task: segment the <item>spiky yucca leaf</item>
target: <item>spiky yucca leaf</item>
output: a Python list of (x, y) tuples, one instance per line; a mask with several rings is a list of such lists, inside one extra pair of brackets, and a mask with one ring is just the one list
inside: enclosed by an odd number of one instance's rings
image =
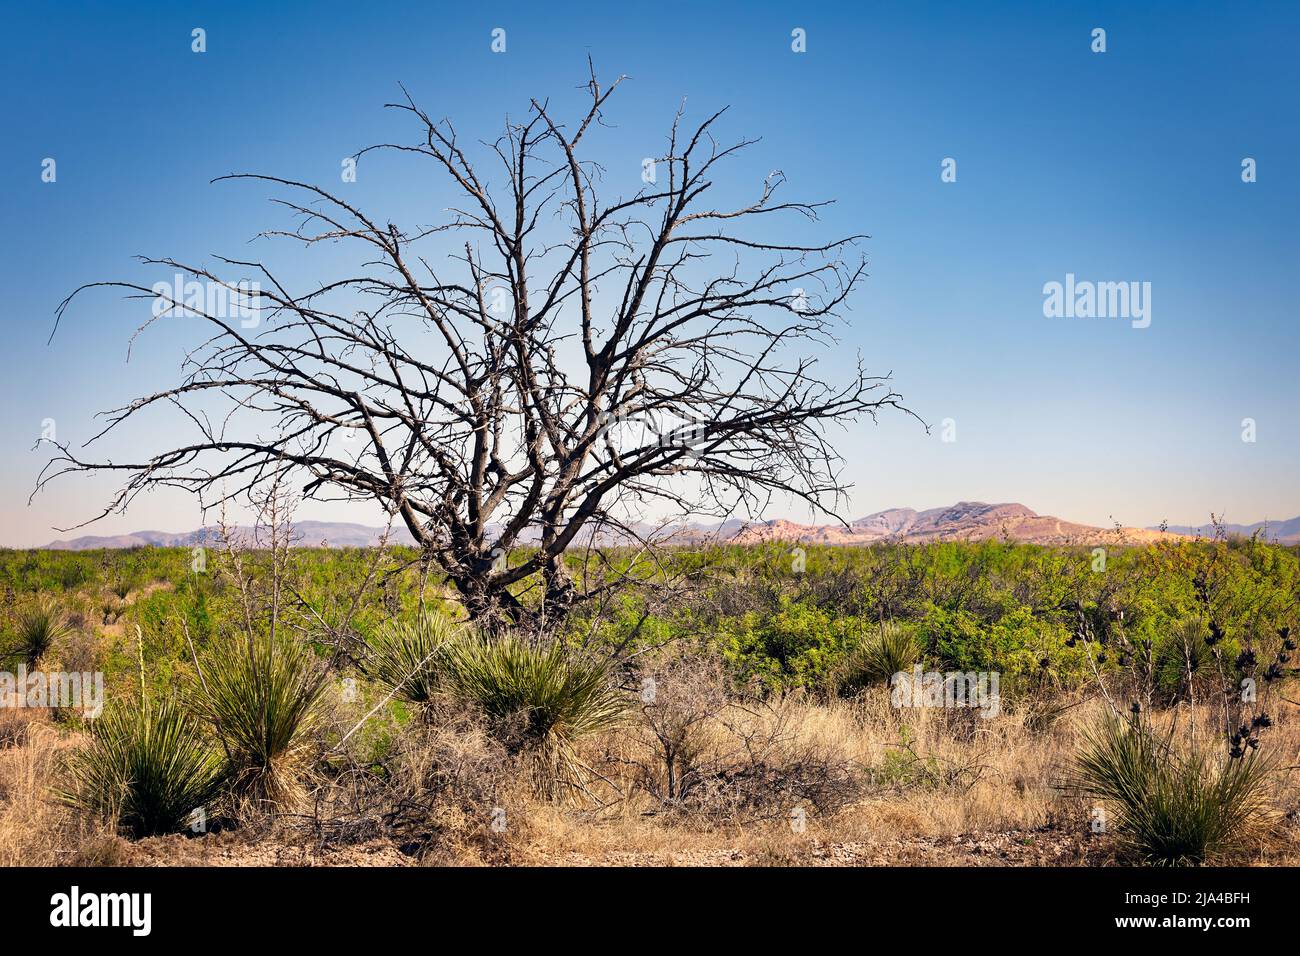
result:
[(211, 648), (202, 667), (203, 679), (195, 688), (200, 713), (212, 723), (228, 754), (228, 770), (234, 790), (242, 796), (288, 809), (299, 804), (303, 796), (302, 779), (312, 760), (315, 734), (321, 722), (321, 699), (327, 685), (327, 670), (311, 649), (293, 640), (260, 635), (252, 639), (242, 635), (221, 640)]
[(92, 724), (91, 741), (68, 759), (69, 785), (58, 793), (65, 801), (106, 821), (114, 821), (134, 838), (184, 830), (192, 813), (217, 797), (224, 781), (222, 760), (202, 735), (200, 723), (184, 712), (179, 704), (170, 697), (141, 705), (114, 705)]
[(1259, 836), (1269, 811), (1266, 790), (1267, 764), (1253, 749), (1243, 758), (1215, 757), (1201, 751), (1178, 753), (1156, 738), (1139, 720), (1109, 715), (1084, 733), (1084, 744), (1077, 756), (1071, 789), (1096, 799), (1113, 812), (1116, 832), (1135, 855), (1158, 865), (1200, 864), (1210, 857), (1248, 846)]
[(480, 708), (510, 738), (507, 742), (530, 759), (537, 791), (551, 798), (580, 779), (582, 768), (573, 748), (579, 739), (619, 725), (627, 712), (628, 700), (615, 684), (613, 662), (570, 653), (559, 642), (540, 648), (511, 636), (490, 641), (469, 635), (447, 645), (446, 686), (451, 694)]
[(842, 696), (852, 697), (868, 687), (886, 685), (897, 672), (910, 672), (921, 657), (921, 649), (911, 631), (894, 621), (883, 621), (877, 629), (866, 635), (859, 645), (850, 651), (833, 676), (835, 690)]
[(369, 643), (371, 653), (364, 665), (365, 674), (399, 698), (419, 706), (426, 706), (434, 700), (441, 684), (442, 660), (446, 647), (460, 631), (460, 627), (445, 615), (423, 610), (414, 621), (390, 622)]
[(29, 669), (36, 668), (40, 659), (48, 652), (55, 641), (70, 633), (71, 629), (67, 616), (57, 602), (49, 599), (42, 599), (18, 612), (15, 624), (17, 639), (16, 645), (11, 648), (7, 656), (24, 660)]

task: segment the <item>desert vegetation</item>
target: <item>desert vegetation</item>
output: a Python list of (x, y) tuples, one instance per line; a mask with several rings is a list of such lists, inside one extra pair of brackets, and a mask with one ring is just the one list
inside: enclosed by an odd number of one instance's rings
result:
[[(0, 707), (0, 860), (6, 863), (703, 863), (1181, 864), (1297, 861), (1297, 732), (1292, 660), (1300, 555), (1293, 549), (1246, 539), (1166, 542), (1114, 549), (1100, 572), (1090, 550), (998, 542), (810, 548), (794, 557), (790, 545), (664, 550), (654, 572), (631, 572), (643, 555), (632, 548), (565, 555), (573, 577), (636, 576), (613, 600), (585, 606), (552, 631), (488, 632), (468, 620), (452, 584), (413, 548), (333, 550), (291, 546), (283, 535), (210, 549), (199, 564), (190, 550), (0, 551), (0, 649), (14, 668), (103, 671), (107, 702), (97, 718), (66, 708)], [(998, 673), (998, 710), (898, 705), (895, 673), (923, 671)], [(535, 593), (526, 577), (517, 586), (522, 605)], [(111, 621), (101, 611), (108, 599), (121, 603)]]
[[(293, 223), (259, 233), (309, 256), (332, 248), (316, 272), (216, 256), (209, 267), (166, 256), (141, 263), (217, 296), (177, 297), (142, 278), (93, 282), (73, 290), (55, 312), (55, 337), (104, 289), (153, 300), (152, 319), (196, 328), (175, 383), (108, 411), (101, 429), (80, 445), (54, 436), (35, 491), (67, 474), (96, 473), (119, 482), (100, 518), (159, 488), (192, 491), (204, 516), (224, 518), (204, 548), (85, 552), (0, 551), (0, 652), (21, 669), (103, 674), (105, 709), (0, 707), (0, 861), (578, 863), (987, 862), (1187, 864), (1295, 859), (1297, 735), (1290, 693), (1300, 555), (1259, 538), (1195, 540), (1148, 531), (1104, 548), (989, 541), (833, 547), (782, 541), (676, 546), (646, 516), (731, 520), (788, 501), (828, 516), (847, 502), (839, 433), (882, 414), (910, 415), (890, 380), (851, 360), (834, 376), (822, 365), (866, 268), (861, 233), (822, 234), (823, 201), (787, 198), (784, 174), (772, 171), (737, 196), (728, 169), (759, 140), (724, 135), (725, 108), (688, 121), (682, 106), (632, 190), (620, 192), (589, 151), (622, 78), (602, 83), (590, 63), (580, 110), (564, 119), (544, 96), (511, 114), (495, 141), (462, 136), (405, 93), (392, 105), (408, 137), (363, 148), (350, 158), (417, 172), (418, 193), (450, 188), (457, 199), (439, 214), (407, 203), (402, 226), (323, 187), (256, 171), (219, 177), (264, 190)], [(388, 521), (379, 547), (327, 551), (293, 539), (292, 513), (309, 500), (360, 502)], [(251, 531), (225, 525), (226, 509), (251, 506), (260, 517)], [(245, 324), (212, 307), (234, 292), (251, 315)], [(1045, 521), (1067, 541), (1070, 528), (1013, 505), (1008, 519)], [(117, 433), (139, 425), (143, 439), (113, 454)], [(390, 546), (397, 528), (416, 546)]]

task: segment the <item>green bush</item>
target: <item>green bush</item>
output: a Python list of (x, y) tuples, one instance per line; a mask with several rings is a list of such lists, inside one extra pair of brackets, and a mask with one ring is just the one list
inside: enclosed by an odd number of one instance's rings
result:
[(172, 697), (155, 702), (110, 708), (92, 724), (91, 742), (70, 756), (67, 768), (71, 785), (59, 794), (67, 802), (119, 826), (135, 838), (184, 830), (191, 813), (217, 797), (224, 780), (221, 758), (202, 736), (199, 723), (185, 713)]
[(742, 681), (756, 680), (773, 690), (824, 686), (842, 657), (852, 635), (858, 633), (863, 625), (855, 618), (838, 616), (824, 609), (783, 597), (774, 613), (748, 612), (739, 618), (721, 621), (716, 639), (723, 656)]
[(285, 807), (295, 807), (303, 796), (301, 780), (310, 763), (317, 730), (321, 721), (321, 700), (328, 678), (326, 669), (310, 648), (288, 638), (234, 636), (214, 643), (203, 663), (196, 693), (199, 711), (213, 726), (227, 752), (228, 774), (235, 792), (251, 799)]
[(512, 636), (489, 641), (475, 636), (467, 636), (449, 644), (446, 665), (446, 684), (452, 695), (482, 711), (511, 750), (528, 755), (533, 768), (535, 788), (544, 795), (553, 797), (580, 777), (581, 766), (573, 747), (579, 739), (619, 725), (628, 709), (628, 697), (615, 685), (612, 661), (576, 655), (557, 642), (541, 648)]
[(1179, 754), (1136, 719), (1125, 720), (1112, 715), (1085, 733), (1085, 742), (1077, 756), (1072, 787), (1081, 794), (1098, 800), (1115, 814), (1115, 828), (1128, 850), (1144, 861), (1159, 865), (1196, 865), (1250, 844), (1259, 835), (1267, 814), (1266, 765), (1252, 749), (1242, 758), (1215, 758), (1201, 751)]

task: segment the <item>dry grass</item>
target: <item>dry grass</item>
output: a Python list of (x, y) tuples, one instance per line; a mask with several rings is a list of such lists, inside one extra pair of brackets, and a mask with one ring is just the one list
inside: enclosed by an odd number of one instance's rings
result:
[(48, 788), (58, 772), (60, 758), (70, 745), (69, 739), (61, 735), (44, 720), (30, 725), (23, 745), (0, 749), (0, 866), (113, 865), (121, 861), (127, 848), (126, 842), (103, 828), (78, 818), (52, 796)]
[[(512, 861), (532, 865), (800, 865), (885, 864), (979, 865), (990, 864), (1086, 865), (1116, 862), (1114, 840), (1089, 833), (1089, 808), (1059, 789), (1080, 739), (1080, 731), (1104, 706), (1093, 700), (1074, 708), (1046, 732), (1031, 732), (1032, 715), (1009, 713), (971, 723), (953, 712), (892, 710), (884, 692), (856, 701), (817, 704), (788, 699), (762, 719), (780, 722), (798, 745), (814, 746), (866, 770), (868, 785), (855, 803), (832, 814), (818, 815), (808, 806), (803, 831), (792, 825), (788, 811), (742, 822), (665, 811), (642, 792), (600, 810), (579, 811), (552, 805), (532, 806), (525, 822), (506, 834)], [(1287, 816), (1271, 845), (1261, 846), (1241, 862), (1293, 864), (1300, 859), (1300, 835), (1293, 821), (1298, 810), (1294, 775), (1282, 772), (1274, 779), (1275, 801)], [(1282, 720), (1268, 743), (1285, 755), (1300, 750), (1300, 722)], [(605, 742), (620, 762), (634, 758), (626, 737)], [(725, 736), (714, 730), (702, 748), (713, 755), (726, 748)]]
[[(1008, 711), (986, 720), (958, 711), (893, 709), (884, 689), (855, 700), (820, 703), (793, 696), (770, 705), (725, 702), (693, 729), (694, 761), (740, 787), (752, 779), (739, 772), (762, 756), (775, 784), (767, 799), (739, 798), (726, 787), (699, 790), (698, 800), (675, 805), (647, 785), (646, 776), (660, 766), (657, 738), (645, 722), (586, 741), (579, 753), (590, 770), (585, 792), (572, 801), (544, 801), (531, 793), (517, 767), (483, 729), (456, 716), (403, 730), (392, 761), (393, 777), (380, 787), (360, 769), (324, 786), (316, 818), (286, 817), (273, 826), (251, 826), (197, 838), (173, 836), (132, 843), (88, 827), (46, 793), (69, 737), (39, 717), (17, 746), (0, 747), (0, 865), (87, 862), (156, 865), (400, 865), (424, 863), (447, 865), (1092, 865), (1116, 862), (1113, 840), (1089, 833), (1089, 808), (1059, 789), (1084, 728), (1104, 706), (1094, 699), (1073, 707), (1044, 731), (1030, 714)], [(1300, 863), (1295, 771), (1281, 771), (1274, 777), (1274, 803), (1281, 815), (1273, 840), (1241, 858), (1243, 863)], [(781, 773), (809, 765), (851, 770), (857, 789), (824, 809), (786, 789)], [(1290, 766), (1300, 751), (1300, 720), (1287, 708), (1264, 740)], [(1160, 721), (1188, 720), (1187, 707), (1161, 714)], [(806, 826), (793, 825), (795, 808), (803, 808)]]

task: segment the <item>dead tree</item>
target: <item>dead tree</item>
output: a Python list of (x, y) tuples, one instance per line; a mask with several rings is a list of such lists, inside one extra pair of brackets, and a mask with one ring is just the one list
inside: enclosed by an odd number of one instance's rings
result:
[[(162, 315), (199, 321), (209, 333), (184, 362), (180, 384), (104, 414), (106, 426), (86, 444), (156, 407), (185, 414), (194, 439), (132, 462), (93, 460), (61, 443), (36, 486), (68, 472), (123, 472), (124, 484), (97, 518), (123, 509), (143, 490), (164, 486), (193, 490), (206, 510), (277, 480), (295, 480), (306, 498), (376, 501), (415, 538), (424, 555), (444, 571), (475, 619), (500, 615), (517, 624), (555, 616), (584, 595), (564, 566), (565, 550), (603, 535), (645, 540), (639, 517), (652, 514), (756, 514), (773, 495), (799, 498), (824, 511), (844, 491), (828, 429), (900, 404), (887, 379), (858, 370), (839, 386), (827, 383), (812, 354), (831, 343), (841, 307), (865, 273), (856, 235), (817, 244), (784, 243), (770, 234), (787, 215), (815, 221), (822, 205), (778, 199), (783, 174), (767, 175), (752, 202), (715, 209), (711, 189), (727, 161), (756, 140), (723, 145), (713, 137), (722, 109), (688, 132), (679, 109), (652, 175), (640, 176), (637, 192), (602, 201), (603, 170), (582, 155), (619, 80), (604, 89), (591, 72), (589, 106), (574, 126), (562, 124), (539, 100), (481, 151), (500, 186), (491, 189), (448, 120), (435, 122), (409, 98), (390, 106), (414, 121), (420, 136), (411, 144), (386, 143), (362, 149), (414, 158), (454, 185), (462, 199), (439, 224), (400, 228), (315, 185), (255, 173), (220, 177), (273, 184), (297, 225), (258, 234), (303, 244), (348, 243), (362, 251), (355, 274), (324, 280), (317, 288), (293, 293), (264, 262), (220, 258), (221, 268), (243, 270), (258, 286), (243, 292), (258, 312), (257, 327), (199, 303), (162, 294)], [(166, 258), (141, 261), (236, 296), (242, 287), (206, 268)], [(115, 280), (82, 286), (59, 306), (55, 328), (74, 297), (89, 287), (120, 287), (156, 301), (157, 288)]]

